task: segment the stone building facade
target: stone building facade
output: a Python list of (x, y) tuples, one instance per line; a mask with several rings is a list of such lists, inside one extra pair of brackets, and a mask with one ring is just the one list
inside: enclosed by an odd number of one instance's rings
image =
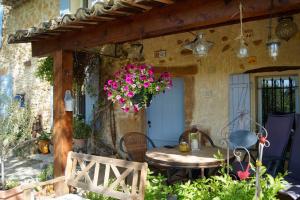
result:
[[(141, 39), (144, 49), (144, 62), (155, 67), (163, 67), (171, 72), (176, 68), (176, 77), (182, 78), (184, 83), (184, 111), (183, 115), (185, 129), (195, 125), (206, 131), (217, 144), (221, 145), (221, 130), (230, 119), (230, 111), (232, 104), (230, 97), (230, 77), (235, 74), (248, 74), (250, 78), (250, 96), (249, 105), (252, 118), (258, 120), (260, 103), (258, 99), (259, 88), (258, 81), (261, 77), (272, 77), (295, 76), (298, 82), (300, 71), (300, 59), (298, 55), (300, 50), (300, 36), (299, 32), (288, 41), (281, 41), (279, 56), (276, 61), (272, 60), (267, 53), (266, 44), (268, 37), (268, 20), (260, 20), (244, 23), (244, 31), (249, 51), (249, 58), (241, 59), (236, 56), (236, 51), (239, 47), (239, 43), (236, 39), (240, 32), (240, 26), (237, 24), (202, 30), (207, 40), (212, 41), (214, 45), (207, 57), (197, 57), (189, 51), (184, 50), (183, 44), (194, 39), (194, 34), (188, 33), (182, 33), (149, 39)], [(6, 45), (7, 35), (18, 29), (27, 28), (32, 25), (59, 15), (59, 0), (31, 0), (19, 7), (6, 11), (7, 15), (4, 25), (3, 47), (0, 51), (1, 58), (0, 62), (1, 70), (12, 74), (14, 82), (13, 89), (15, 93), (25, 93), (33, 106), (36, 113), (42, 113), (46, 125), (50, 119), (50, 85), (34, 77), (34, 72), (37, 66), (37, 59), (30, 56), (30, 44), (22, 44)], [(138, 113), (125, 113), (115, 106), (115, 124), (117, 141), (127, 132), (134, 131), (148, 133), (147, 111), (142, 111)], [(108, 117), (106, 123), (101, 125), (103, 130), (101, 137), (105, 142), (111, 144), (111, 128)], [(112, 65), (104, 66), (111, 74), (125, 63), (115, 59)], [(192, 65), (196, 69), (192, 74), (181, 73), (179, 68), (185, 68)], [(300, 25), (300, 14), (293, 15), (295, 24)], [(158, 57), (156, 53), (162, 50), (166, 53), (164, 57)], [(300, 104), (299, 99), (299, 93), (296, 93), (296, 105)], [(263, 71), (256, 70), (264, 68)], [(282, 70), (284, 68), (290, 70)]]
[[(30, 1), (25, 1), (15, 7), (8, 6), (4, 5), (3, 34), (2, 43), (2, 47), (0, 50), (0, 62), (1, 76), (10, 76), (13, 82), (7, 86), (7, 90), (11, 90), (13, 96), (18, 94), (25, 95), (25, 99), (29, 104), (35, 116), (40, 115), (41, 114), (44, 128), (49, 130), (51, 122), (51, 98), (52, 88), (48, 83), (38, 79), (35, 75), (35, 72), (37, 68), (39, 59), (31, 57), (31, 44), (7, 44), (8, 35), (18, 29), (26, 28), (41, 23), (41, 20), (46, 20), (59, 15), (59, 0), (32, 0)], [(2, 88), (5, 85), (1, 85)]]

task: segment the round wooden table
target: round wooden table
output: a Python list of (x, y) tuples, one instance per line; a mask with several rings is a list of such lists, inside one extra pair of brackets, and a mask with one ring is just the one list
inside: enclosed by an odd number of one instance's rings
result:
[(150, 164), (157, 165), (165, 167), (176, 168), (201, 169), (201, 176), (204, 176), (204, 168), (212, 168), (219, 167), (226, 159), (217, 159), (213, 157), (218, 153), (218, 149), (225, 157), (227, 154), (226, 149), (221, 149), (213, 147), (201, 147), (201, 149), (197, 151), (192, 152), (192, 151), (184, 153), (179, 151), (178, 148), (167, 148), (161, 147), (163, 148), (155, 148), (146, 152), (145, 158)]

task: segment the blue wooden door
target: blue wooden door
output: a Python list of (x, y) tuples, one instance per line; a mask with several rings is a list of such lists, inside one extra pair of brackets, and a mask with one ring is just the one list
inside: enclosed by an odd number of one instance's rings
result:
[(148, 125), (148, 135), (158, 147), (166, 145), (174, 145), (178, 144), (178, 140), (181, 134), (184, 130), (184, 83), (183, 79), (179, 78), (173, 78), (173, 87), (169, 90), (154, 97), (149, 108), (147, 109)]

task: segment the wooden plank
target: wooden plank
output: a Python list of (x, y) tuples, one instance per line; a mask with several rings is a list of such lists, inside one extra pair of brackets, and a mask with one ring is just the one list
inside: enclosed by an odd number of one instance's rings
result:
[(106, 164), (105, 167), (104, 182), (103, 186), (104, 184), (104, 187), (107, 187), (109, 183), (110, 168), (110, 165), (108, 164)]
[[(57, 177), (65, 175), (65, 168), (66, 168), (68, 152), (72, 150), (72, 137), (73, 133), (72, 120), (72, 112), (65, 112), (64, 107), (64, 95), (66, 90), (72, 90), (73, 70), (73, 52), (60, 50), (55, 52), (54, 53), (54, 126), (53, 130), (54, 134), (54, 176)], [(65, 192), (63, 187), (59, 184), (55, 185), (55, 190), (57, 194), (62, 194)]]
[(96, 187), (97, 186), (99, 177), (100, 165), (99, 163), (96, 163), (94, 172), (93, 183)]
[[(99, 26), (90, 27), (77, 32), (67, 33), (55, 39), (32, 42), (32, 52), (33, 56), (41, 56), (47, 54), (60, 48), (67, 49), (73, 49), (90, 48), (110, 43), (119, 43), (154, 37), (181, 32), (210, 27), (221, 26), (219, 25), (230, 24), (238, 22), (238, 7), (236, 1), (231, 1), (225, 5), (224, 0), (187, 0), (180, 1), (168, 6), (160, 8), (156, 8), (144, 13), (103, 23)], [(245, 21), (269, 17), (269, 10), (270, 0), (248, 0), (243, 3), (245, 8), (244, 13)], [(299, 12), (300, 8), (300, 0), (291, 0), (287, 1), (274, 1), (273, 17), (284, 13), (290, 13)]]

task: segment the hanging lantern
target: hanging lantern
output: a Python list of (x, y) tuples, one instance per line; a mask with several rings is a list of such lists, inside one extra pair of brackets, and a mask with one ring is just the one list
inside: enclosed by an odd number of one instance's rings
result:
[(73, 100), (72, 95), (70, 90), (66, 90), (65, 93), (64, 99), (65, 109), (66, 112), (72, 112), (73, 110)]
[(201, 57), (207, 56), (209, 51), (212, 47), (213, 46), (213, 42), (207, 41), (204, 38), (204, 34), (202, 33), (198, 33), (194, 41), (193, 41), (189, 43), (184, 45), (185, 48), (188, 49), (192, 50), (194, 55)]
[(277, 36), (277, 37), (286, 41), (287, 41), (291, 38), (298, 32), (298, 28), (296, 23), (293, 21), (293, 17), (291, 16), (283, 16), (285, 17), (280, 17), (278, 20), (278, 26), (277, 24), (275, 32)]
[(238, 50), (237, 51), (237, 57), (240, 58), (244, 58), (248, 57), (248, 49), (245, 43), (243, 32), (243, 6), (241, 1), (239, 5), (240, 17), (240, 34), (238, 38), (236, 38), (240, 40), (240, 45)]
[(267, 46), (268, 52), (270, 57), (273, 58), (274, 62), (276, 60), (278, 55), (279, 55), (279, 51), (280, 41), (278, 40), (270, 39), (272, 40), (268, 40), (266, 44)]
[(244, 41), (242, 40), (240, 44), (240, 47), (237, 52), (237, 57), (240, 58), (244, 58), (248, 57), (248, 50), (247, 46), (246, 46)]

